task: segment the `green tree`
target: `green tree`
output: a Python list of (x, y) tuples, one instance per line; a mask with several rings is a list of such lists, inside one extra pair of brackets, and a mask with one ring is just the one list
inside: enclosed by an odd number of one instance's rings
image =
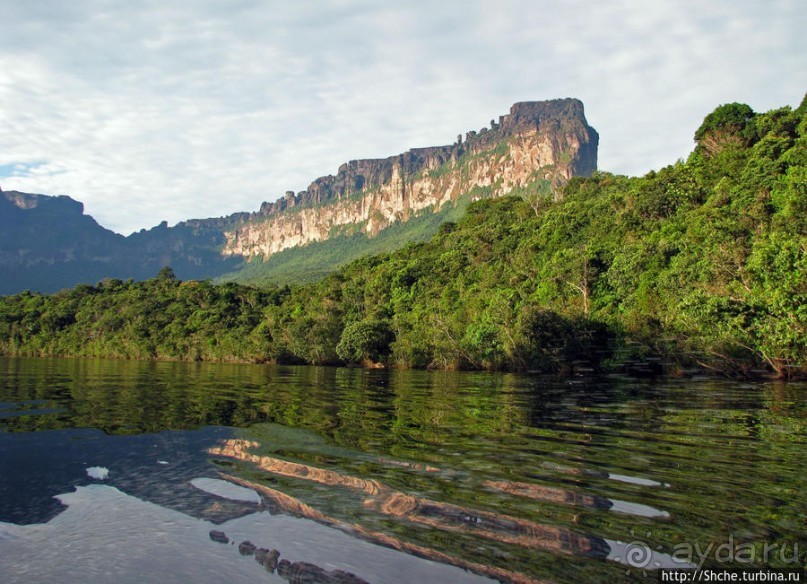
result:
[(749, 145), (753, 139), (755, 132), (752, 124), (755, 114), (750, 106), (736, 102), (719, 106), (705, 118), (701, 126), (696, 130), (694, 138), (697, 143), (710, 154), (716, 153), (729, 144), (740, 145)]
[(360, 363), (367, 360), (373, 362), (384, 361), (390, 355), (390, 346), (394, 339), (394, 334), (388, 321), (384, 320), (371, 319), (353, 323), (346, 326), (336, 347), (336, 352), (341, 360), (353, 363)]

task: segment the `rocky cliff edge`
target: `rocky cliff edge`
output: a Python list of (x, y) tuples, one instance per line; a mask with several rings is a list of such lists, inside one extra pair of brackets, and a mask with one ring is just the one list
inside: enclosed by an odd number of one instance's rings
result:
[(405, 221), (413, 214), (429, 207), (435, 209), (464, 195), (501, 196), (536, 180), (547, 180), (556, 188), (574, 176), (588, 176), (597, 169), (598, 133), (586, 123), (582, 101), (574, 99), (514, 103), (509, 112), (480, 130), (467, 132), (450, 145), (412, 149), (405, 153), (382, 159), (354, 160), (341, 165), (336, 174), (318, 178), (304, 191), (297, 193), (289, 192), (276, 202), (264, 203), (258, 212), (240, 218), (236, 225), (225, 231), (224, 255), (265, 258), (284, 249), (326, 239), (339, 227), (355, 226), (372, 236), (396, 221)]

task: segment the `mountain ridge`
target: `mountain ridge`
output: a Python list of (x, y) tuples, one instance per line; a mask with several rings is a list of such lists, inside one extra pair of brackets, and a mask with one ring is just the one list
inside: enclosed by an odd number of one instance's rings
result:
[(574, 176), (587, 176), (596, 170), (599, 135), (586, 121), (582, 101), (570, 98), (556, 100), (515, 103), (509, 112), (479, 131), (470, 131), (450, 145), (410, 149), (404, 153), (381, 159), (354, 160), (341, 165), (336, 175), (319, 176), (306, 190), (296, 194), (287, 192), (285, 197), (274, 203), (265, 203), (242, 224), (228, 234), (223, 252), (227, 255), (266, 259), (279, 251), (328, 238), (334, 227), (367, 223), (359, 229), (373, 236), (396, 221), (407, 220), (414, 213), (433, 205), (437, 209), (476, 189), (490, 189), (489, 196), (501, 196), (534, 180), (549, 180), (552, 191)]
[[(457, 223), (441, 225), (429, 241), (363, 257), (312, 284), (271, 288), (179, 280), (169, 269), (144, 282), (105, 281), (52, 295), (22, 294), (0, 298), (0, 353), (14, 355), (229, 361), (290, 364), (386, 366), (399, 368), (472, 369), (561, 372), (587, 376), (598, 371), (647, 376), (662, 374), (700, 375), (709, 370), (734, 377), (796, 379), (807, 375), (807, 98), (799, 105), (756, 114), (746, 104), (724, 104), (708, 115), (695, 133), (695, 148), (688, 158), (637, 178), (598, 172), (591, 177), (570, 179), (558, 201), (513, 195), (472, 202)], [(297, 248), (299, 261), (306, 261), (307, 248)]]
[[(94, 283), (105, 278), (146, 279), (168, 265), (183, 279), (222, 278), (240, 280), (247, 264), (251, 273), (262, 273), (262, 263), (278, 253), (348, 234), (362, 234), (363, 254), (375, 251), (372, 239), (394, 224), (404, 224), (424, 214), (442, 213), (438, 220), (417, 228), (418, 236), (401, 229), (394, 240), (399, 244), (433, 235), (440, 221), (455, 216), (445, 209), (464, 207), (461, 201), (500, 196), (530, 185), (548, 197), (573, 176), (587, 176), (596, 170), (599, 134), (586, 122), (583, 103), (574, 98), (553, 100), (516, 103), (503, 115), (478, 131), (468, 131), (450, 145), (414, 148), (387, 158), (351, 160), (341, 165), (336, 173), (316, 178), (305, 191), (291, 192), (273, 202), (264, 202), (256, 212), (240, 212), (216, 218), (189, 219), (168, 227), (167, 221), (124, 237), (105, 228), (85, 213), (83, 203), (66, 196), (53, 197), (0, 190), (0, 207), (6, 234), (0, 242), (0, 264), (7, 276), (0, 286), (0, 295), (31, 289), (46, 293), (81, 283)], [(268, 267), (259, 280), (287, 284)], [(330, 262), (314, 271), (324, 273), (337, 267)]]

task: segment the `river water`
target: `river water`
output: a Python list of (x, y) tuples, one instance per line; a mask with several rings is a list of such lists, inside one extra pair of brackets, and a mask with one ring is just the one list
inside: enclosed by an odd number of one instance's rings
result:
[(338, 583), (569, 582), (655, 581), (658, 568), (735, 567), (803, 567), (807, 554), (807, 384), (749, 383), (710, 379), (562, 378), (506, 374), (406, 371), (376, 371), (305, 367), (0, 358), (0, 581), (6, 583), (287, 582)]

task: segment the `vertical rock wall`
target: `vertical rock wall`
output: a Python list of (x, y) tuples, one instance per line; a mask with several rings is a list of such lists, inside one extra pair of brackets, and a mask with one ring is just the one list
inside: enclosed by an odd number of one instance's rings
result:
[(413, 214), (430, 206), (437, 210), (445, 204), (479, 188), (489, 189), (490, 196), (502, 196), (537, 179), (550, 177), (557, 185), (575, 176), (587, 176), (596, 170), (598, 133), (586, 123), (582, 103), (574, 98), (540, 102), (524, 102), (513, 105), (510, 112), (479, 131), (469, 132), (451, 145), (416, 149), (384, 159), (351, 161), (342, 165), (336, 174), (318, 178), (306, 190), (296, 194), (290, 192), (276, 202), (263, 204), (261, 209), (225, 232), (224, 255), (265, 258), (284, 249), (326, 239), (339, 227), (356, 226), (373, 236), (395, 221), (405, 221)]

